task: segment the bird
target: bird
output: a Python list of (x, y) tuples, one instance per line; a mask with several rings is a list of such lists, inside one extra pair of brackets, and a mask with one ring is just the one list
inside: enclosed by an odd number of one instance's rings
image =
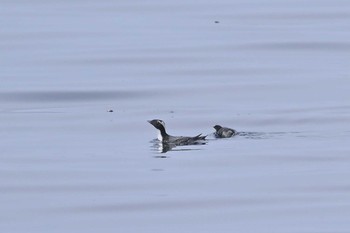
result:
[(202, 144), (206, 137), (201, 134), (197, 135), (193, 137), (183, 136), (172, 136), (168, 134), (167, 133), (165, 127), (165, 122), (159, 119), (148, 120), (149, 123), (159, 130), (158, 136), (158, 140), (159, 140), (164, 143), (171, 144), (178, 146), (185, 145), (191, 145)]
[(233, 129), (225, 127), (223, 127), (219, 125), (215, 125), (213, 128), (217, 131), (214, 134), (216, 138), (228, 138), (233, 136), (237, 134), (237, 131)]

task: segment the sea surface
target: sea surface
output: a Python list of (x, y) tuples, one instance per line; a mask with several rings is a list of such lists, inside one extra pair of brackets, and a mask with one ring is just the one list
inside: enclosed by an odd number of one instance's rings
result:
[[(248, 0), (113, 1), (40, 1), (3, 0), (0, 9), (0, 231), (7, 233), (148, 232), (169, 232), (310, 233), (350, 233), (350, 1), (340, 0)], [(146, 120), (161, 119), (165, 121), (169, 134), (188, 136), (200, 134), (209, 135), (205, 145), (182, 146), (164, 150), (155, 139), (157, 131)], [(214, 139), (213, 134), (216, 123), (236, 129), (240, 134), (230, 139)]]

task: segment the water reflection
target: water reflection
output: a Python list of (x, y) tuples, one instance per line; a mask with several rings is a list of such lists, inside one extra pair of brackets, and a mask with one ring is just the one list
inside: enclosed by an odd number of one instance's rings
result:
[(239, 139), (258, 140), (278, 138), (285, 137), (300, 137), (305, 136), (305, 137), (309, 136), (300, 132), (238, 132), (236, 135), (230, 138), (217, 138), (212, 134), (207, 135), (207, 139), (204, 141), (196, 142), (193, 144), (187, 145), (183, 145), (163, 142), (157, 139), (150, 140), (151, 146), (151, 151), (157, 152), (164, 155), (158, 155), (154, 157), (159, 158), (168, 158), (163, 154), (169, 151), (185, 151), (202, 150), (202, 147), (192, 147), (190, 146), (206, 145), (209, 141), (213, 142), (217, 140), (234, 140)]
[[(207, 143), (207, 141), (203, 141), (192, 143), (194, 144), (186, 145), (182, 145), (173, 143), (169, 143), (163, 142), (157, 139), (155, 139), (150, 142), (152, 143), (151, 150), (160, 153), (165, 153), (169, 151), (185, 151), (202, 150), (199, 148), (194, 148), (190, 146), (194, 146), (201, 145), (206, 145)], [(156, 158), (166, 158), (166, 156), (156, 156)]]

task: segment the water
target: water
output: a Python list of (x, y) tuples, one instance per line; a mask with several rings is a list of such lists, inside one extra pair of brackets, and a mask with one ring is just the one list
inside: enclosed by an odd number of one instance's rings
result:
[[(348, 232), (350, 208), (349, 156), (350, 120), (349, 88), (350, 14), (348, 1), (201, 1), (184, 1), (168, 2), (154, 0), (126, 2), (108, 1), (43, 2), (2, 1), (1, 5), (0, 60), (1, 73), (0, 98), (0, 232), (258, 232), (299, 233)], [(147, 121), (155, 118), (163, 119), (172, 135), (210, 134), (207, 144), (173, 148), (162, 154), (155, 143), (156, 131)], [(215, 124), (231, 127), (242, 133), (236, 138), (217, 140), (211, 136)]]

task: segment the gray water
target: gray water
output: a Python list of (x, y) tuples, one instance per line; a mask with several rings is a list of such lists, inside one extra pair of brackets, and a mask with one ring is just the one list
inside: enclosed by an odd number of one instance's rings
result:
[[(146, 232), (337, 233), (350, 232), (350, 90), (349, 68), (350, 64), (350, 1), (331, 1), (259, 0), (185, 1), (22, 1), (1, 1), (0, 23), (0, 232)], [(207, 145), (181, 146), (162, 154), (156, 140), (156, 130), (146, 121), (155, 118), (165, 120), (170, 135), (208, 134)], [(215, 123), (231, 127), (242, 133), (234, 138), (217, 140), (212, 137)]]

